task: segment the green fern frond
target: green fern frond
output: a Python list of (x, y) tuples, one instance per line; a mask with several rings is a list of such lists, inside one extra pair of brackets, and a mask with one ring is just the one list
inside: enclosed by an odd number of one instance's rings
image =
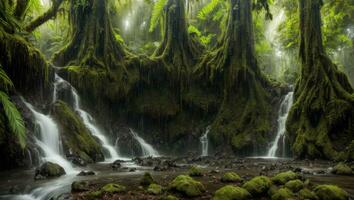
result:
[(26, 144), (25, 124), (24, 123), (23, 119), (20, 113), (12, 102), (7, 94), (1, 91), (0, 92), (0, 102), (2, 103), (5, 113), (6, 117), (7, 117), (10, 128), (13, 133), (17, 138), (21, 148), (25, 148)]
[(163, 10), (165, 5), (167, 1), (168, 0), (157, 0), (159, 1), (155, 2), (150, 22), (150, 26), (149, 31), (152, 33), (158, 24), (163, 13)]
[(217, 6), (223, 1), (219, 0), (211, 0), (211, 2), (207, 4), (207, 5), (202, 8), (198, 14), (198, 18), (202, 20), (205, 20), (210, 13), (214, 11)]
[(0, 89), (2, 89), (6, 91), (7, 91), (13, 88), (14, 87), (13, 83), (9, 77), (8, 77), (6, 73), (1, 67), (0, 65)]

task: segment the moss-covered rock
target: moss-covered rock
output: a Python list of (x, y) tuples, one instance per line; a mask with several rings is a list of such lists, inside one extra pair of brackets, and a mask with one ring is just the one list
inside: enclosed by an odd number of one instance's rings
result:
[(172, 195), (167, 195), (169, 196), (165, 196), (161, 198), (159, 199), (161, 200), (180, 200), (178, 198)]
[(45, 178), (58, 177), (63, 175), (66, 174), (64, 168), (57, 164), (51, 162), (47, 162), (43, 164), (36, 170), (35, 175), (35, 179), (41, 179)]
[(74, 192), (79, 192), (88, 191), (89, 189), (89, 183), (86, 181), (74, 181), (71, 186), (71, 191)]
[(140, 185), (144, 187), (150, 186), (152, 184), (157, 182), (155, 181), (150, 173), (146, 172), (143, 176), (140, 181)]
[(306, 188), (303, 189), (298, 192), (298, 197), (302, 200), (308, 199), (309, 200), (318, 200), (318, 198), (316, 194), (310, 190)]
[(275, 184), (280, 184), (282, 185), (286, 183), (291, 180), (294, 180), (298, 178), (298, 175), (292, 171), (286, 171), (288, 172), (283, 172), (278, 174), (271, 179)]
[(157, 195), (162, 194), (163, 190), (162, 186), (161, 186), (157, 184), (150, 184), (148, 187), (147, 192), (150, 194)]
[(314, 190), (314, 191), (319, 198), (319, 199), (324, 200), (348, 200), (348, 196), (349, 197), (347, 192), (337, 186), (333, 185), (318, 185)]
[(242, 180), (242, 179), (237, 173), (233, 172), (228, 172), (224, 174), (221, 179), (222, 182), (241, 182)]
[(342, 175), (353, 175), (353, 171), (352, 171), (351, 167), (350, 167), (344, 163), (340, 162), (342, 163), (338, 163), (333, 169), (332, 172), (333, 174)]
[(246, 200), (251, 199), (251, 194), (246, 190), (240, 187), (237, 187), (229, 185), (230, 186), (225, 186), (216, 191), (214, 196), (213, 199), (214, 200)]
[(281, 188), (270, 198), (273, 200), (287, 200), (293, 198), (295, 196), (293, 192), (286, 188)]
[(104, 158), (100, 145), (97, 142), (91, 135), (89, 131), (83, 123), (79, 116), (68, 107), (65, 103), (61, 101), (57, 101), (54, 105), (52, 112), (52, 114), (56, 120), (59, 124), (63, 138), (63, 142), (64, 148), (67, 152), (68, 157), (78, 157), (86, 162), (90, 163), (98, 161), (102, 161)]
[(296, 180), (292, 180), (287, 182), (285, 185), (285, 187), (292, 191), (293, 192), (297, 192), (301, 190), (303, 187), (304, 189), (304, 184), (301, 180), (297, 179)]
[(205, 193), (205, 189), (203, 185), (203, 184), (195, 180), (189, 176), (183, 175), (179, 175), (170, 183), (169, 188), (172, 191), (174, 191), (186, 196), (187, 197), (195, 197), (200, 196), (204, 191)]
[(264, 176), (257, 176), (259, 177), (255, 177), (249, 181), (245, 183), (242, 187), (246, 189), (254, 197), (262, 195), (267, 193), (269, 189), (272, 185), (272, 182), (268, 177)]
[(100, 191), (107, 194), (111, 194), (122, 193), (126, 191), (126, 187), (118, 184), (109, 183), (111, 184), (108, 184), (104, 186), (100, 189)]
[(188, 171), (188, 175), (192, 177), (198, 177), (203, 176), (203, 169), (197, 166), (191, 166)]

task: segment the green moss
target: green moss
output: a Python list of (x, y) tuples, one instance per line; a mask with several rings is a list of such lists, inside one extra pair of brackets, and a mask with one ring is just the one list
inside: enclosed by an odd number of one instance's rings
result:
[(150, 184), (148, 187), (147, 192), (150, 194), (157, 195), (162, 194), (163, 190), (162, 186), (161, 186), (157, 184)]
[(297, 192), (303, 188), (304, 187), (304, 183), (301, 180), (297, 179), (296, 180), (292, 180), (286, 183), (285, 186), (285, 187), (289, 189), (293, 192)]
[(258, 176), (245, 183), (242, 187), (244, 188), (255, 197), (258, 196), (265, 194), (266, 194), (269, 189), (272, 185), (272, 182), (268, 177), (264, 176)]
[(348, 196), (349, 197), (347, 192), (337, 186), (333, 185), (318, 185), (314, 190), (314, 191), (319, 198), (319, 199), (324, 200), (348, 200)]
[(305, 188), (301, 190), (300, 190), (298, 194), (299, 198), (302, 200), (308, 199), (309, 200), (318, 200), (318, 198), (315, 193), (306, 188)]
[(100, 191), (104, 193), (111, 194), (122, 193), (126, 191), (126, 187), (121, 185), (111, 183), (109, 184), (108, 184), (102, 187)]
[(150, 173), (146, 172), (140, 181), (140, 185), (146, 187), (152, 184), (156, 183), (156, 182), (153, 178)]
[(169, 188), (171, 190), (182, 194), (188, 197), (195, 197), (200, 196), (204, 191), (205, 193), (205, 189), (203, 185), (203, 184), (195, 180), (189, 176), (183, 175), (179, 175), (170, 183)]
[(53, 109), (53, 115), (56, 120), (59, 124), (62, 131), (63, 137), (63, 141), (64, 149), (70, 149), (74, 155), (78, 156), (87, 162), (100, 161), (103, 159), (103, 156), (100, 145), (97, 142), (91, 135), (89, 131), (83, 123), (79, 116), (75, 113), (62, 101), (55, 102)]
[(195, 176), (193, 177), (203, 176), (203, 171), (200, 167), (196, 166), (191, 166), (189, 170), (188, 171), (188, 175), (192, 177)]
[(342, 175), (353, 175), (353, 171), (352, 170), (349, 166), (344, 163), (340, 162), (342, 163), (338, 163), (333, 169), (332, 172), (333, 174)]
[(246, 190), (242, 188), (228, 185), (230, 186), (225, 186), (216, 191), (214, 196), (213, 199), (214, 200), (246, 200), (251, 199), (251, 194)]
[(159, 200), (180, 200), (178, 198), (172, 195), (168, 195), (168, 196), (163, 197)]
[(273, 200), (287, 200), (293, 197), (294, 197), (294, 193), (289, 190), (290, 189), (285, 188), (281, 188), (270, 198)]
[(237, 173), (233, 172), (228, 172), (224, 174), (221, 179), (222, 182), (241, 182), (242, 180), (241, 178)]
[(298, 178), (298, 175), (295, 173), (291, 171), (286, 171), (288, 172), (283, 172), (278, 174), (272, 178), (272, 181), (276, 184), (284, 184), (291, 180), (294, 180)]

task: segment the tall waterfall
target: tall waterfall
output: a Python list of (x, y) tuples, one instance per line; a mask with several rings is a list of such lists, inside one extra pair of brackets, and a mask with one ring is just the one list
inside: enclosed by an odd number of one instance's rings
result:
[(35, 110), (34, 107), (23, 99), (23, 101), (27, 107), (31, 110), (35, 118), (36, 122), (40, 129), (40, 138), (36, 138), (36, 144), (41, 148), (45, 155), (42, 160), (51, 162), (56, 163), (63, 167), (67, 174), (71, 174), (77, 172), (73, 168), (70, 162), (63, 157), (60, 152), (60, 145), (59, 130), (57, 125), (53, 119), (49, 116), (43, 114)]
[(283, 146), (282, 153), (286, 152), (285, 151), (285, 140), (286, 126), (286, 122), (288, 115), (289, 112), (293, 103), (293, 100), (294, 92), (290, 91), (285, 97), (280, 106), (280, 108), (278, 114), (278, 118), (277, 122), (278, 122), (277, 134), (271, 148), (270, 148), (268, 152), (267, 157), (276, 157), (276, 155), (278, 148), (279, 143), (281, 138), (283, 138), (282, 141), (282, 148)]
[(209, 142), (208, 135), (210, 131), (210, 127), (208, 127), (205, 132), (200, 138), (200, 140), (202, 147), (202, 152), (201, 156), (204, 156), (202, 157), (208, 156)]
[(158, 157), (160, 156), (158, 152), (152, 147), (153, 146), (149, 144), (134, 131), (135, 130), (130, 129), (130, 131), (133, 136), (135, 140), (137, 140), (141, 147), (142, 151), (144, 157), (152, 156), (153, 157)]
[[(107, 151), (109, 153), (108, 157), (109, 158), (105, 160), (110, 162), (113, 161), (120, 159), (124, 159), (119, 156), (117, 151), (112, 144), (111, 145), (107, 138), (102, 132), (96, 125), (94, 125), (92, 116), (81, 108), (80, 102), (80, 98), (77, 92), (73, 86), (68, 82), (61, 78), (60, 76), (56, 75), (55, 83), (54, 85), (54, 89), (56, 89), (58, 84), (62, 83), (64, 82), (70, 86), (73, 98), (74, 98), (74, 108), (78, 113), (82, 119), (84, 124), (89, 130), (93, 136), (97, 137), (100, 141), (102, 145)], [(57, 96), (57, 91), (55, 91), (54, 94), (54, 98), (58, 97)]]

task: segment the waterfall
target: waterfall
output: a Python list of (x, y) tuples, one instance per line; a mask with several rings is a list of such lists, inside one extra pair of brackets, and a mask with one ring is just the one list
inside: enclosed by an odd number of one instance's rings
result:
[(33, 114), (37, 124), (40, 129), (40, 139), (38, 138), (35, 139), (36, 144), (41, 148), (44, 153), (44, 157), (41, 158), (43, 161), (56, 163), (63, 167), (67, 174), (71, 174), (77, 172), (73, 168), (70, 162), (65, 159), (60, 153), (60, 147), (59, 130), (57, 125), (53, 119), (49, 116), (43, 114), (35, 110), (33, 106), (29, 103), (22, 99), (25, 104), (30, 110)]
[(209, 144), (208, 135), (210, 131), (210, 127), (208, 127), (205, 132), (200, 138), (200, 140), (202, 147), (202, 152), (201, 156), (206, 157), (204, 156), (208, 156), (208, 152)]
[(271, 148), (270, 148), (268, 152), (267, 157), (276, 157), (276, 154), (277, 152), (280, 139), (282, 138), (283, 154), (282, 154), (284, 157), (285, 149), (285, 144), (286, 122), (288, 115), (289, 112), (293, 103), (293, 98), (294, 94), (293, 90), (286, 95), (284, 99), (281, 103), (280, 108), (278, 114), (278, 118), (277, 122), (278, 122), (277, 134)]
[[(119, 156), (117, 151), (116, 150), (113, 145), (112, 146), (106, 137), (102, 132), (93, 122), (94, 120), (92, 116), (81, 108), (80, 102), (80, 98), (76, 90), (70, 83), (66, 81), (56, 74), (55, 84), (54, 85), (54, 89), (56, 90), (58, 85), (61, 83), (65, 83), (69, 85), (71, 89), (72, 95), (74, 99), (74, 104), (73, 106), (75, 110), (79, 115), (83, 121), (83, 122), (88, 129), (94, 137), (95, 136), (101, 143), (103, 148), (107, 150), (108, 154), (108, 160), (106, 157), (106, 161), (111, 162), (112, 162), (119, 159), (124, 159)], [(53, 96), (56, 97), (57, 95), (57, 91), (53, 91), (56, 95)]]
[(150, 144), (146, 143), (146, 141), (137, 134), (134, 130), (130, 129), (131, 134), (133, 135), (134, 139), (138, 141), (139, 145), (141, 146), (142, 152), (144, 157), (152, 156), (153, 157), (157, 157), (161, 156), (159, 154)]

